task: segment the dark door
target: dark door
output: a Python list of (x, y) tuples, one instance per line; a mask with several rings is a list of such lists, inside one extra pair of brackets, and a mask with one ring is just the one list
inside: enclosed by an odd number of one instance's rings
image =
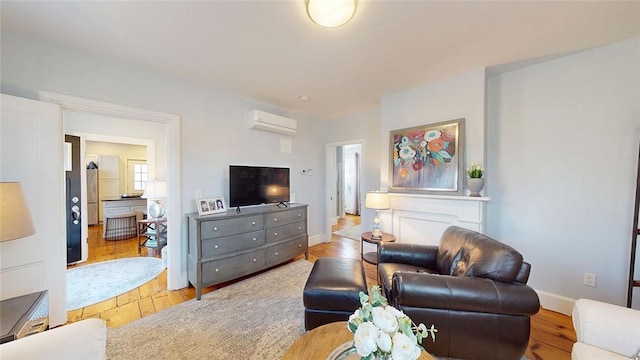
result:
[[(65, 135), (65, 141), (69, 154), (64, 155), (71, 158), (70, 167), (67, 159), (65, 159), (66, 208), (67, 252), (67, 263), (73, 263), (81, 260), (81, 246), (82, 226), (80, 213), (81, 203), (81, 172), (85, 168), (81, 166), (80, 155), (80, 138), (76, 136)], [(72, 144), (70, 150), (68, 144)]]

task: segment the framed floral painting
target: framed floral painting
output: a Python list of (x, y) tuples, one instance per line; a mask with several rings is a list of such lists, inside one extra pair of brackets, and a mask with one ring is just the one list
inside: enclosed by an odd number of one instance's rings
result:
[(398, 192), (430, 193), (444, 195), (462, 195), (463, 159), (464, 119), (453, 120), (404, 129), (390, 131), (390, 144), (389, 191)]

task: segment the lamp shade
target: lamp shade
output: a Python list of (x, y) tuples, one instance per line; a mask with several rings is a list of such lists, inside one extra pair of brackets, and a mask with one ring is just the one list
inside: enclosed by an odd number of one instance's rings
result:
[(306, 0), (306, 8), (308, 16), (315, 23), (324, 27), (338, 27), (348, 22), (355, 14), (357, 4), (357, 0)]
[(388, 193), (384, 192), (373, 191), (366, 194), (365, 207), (370, 209), (379, 210), (384, 210), (390, 208), (390, 201)]
[(147, 181), (145, 185), (145, 189), (143, 197), (148, 199), (165, 198), (167, 195), (167, 189), (166, 182), (162, 181)]
[(21, 185), (16, 182), (2, 182), (0, 185), (0, 242), (26, 237), (34, 234), (35, 230)]

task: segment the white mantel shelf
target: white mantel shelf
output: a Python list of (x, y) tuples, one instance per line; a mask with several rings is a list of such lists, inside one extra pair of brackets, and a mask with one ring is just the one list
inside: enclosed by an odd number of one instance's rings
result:
[(477, 197), (449, 195), (415, 194), (411, 193), (389, 193), (391, 209), (378, 212), (382, 222), (383, 231), (393, 233), (400, 242), (430, 245), (437, 245), (444, 230), (450, 226), (455, 225), (483, 233), (486, 228), (486, 207), (491, 197)]
[(389, 197), (402, 197), (413, 198), (436, 199), (445, 200), (468, 201), (472, 201), (489, 202), (491, 198), (489, 197), (475, 197), (460, 195), (441, 195), (423, 194), (401, 193), (397, 193), (389, 192)]

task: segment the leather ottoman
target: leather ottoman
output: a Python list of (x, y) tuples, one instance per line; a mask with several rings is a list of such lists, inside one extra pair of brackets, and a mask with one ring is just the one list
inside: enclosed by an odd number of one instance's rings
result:
[(315, 263), (305, 285), (303, 293), (303, 301), (305, 308), (305, 329), (310, 330), (325, 324), (338, 321), (347, 321), (349, 317), (360, 305), (359, 295), (360, 291), (367, 293), (367, 287), (364, 269), (361, 260), (340, 258), (319, 258)]

